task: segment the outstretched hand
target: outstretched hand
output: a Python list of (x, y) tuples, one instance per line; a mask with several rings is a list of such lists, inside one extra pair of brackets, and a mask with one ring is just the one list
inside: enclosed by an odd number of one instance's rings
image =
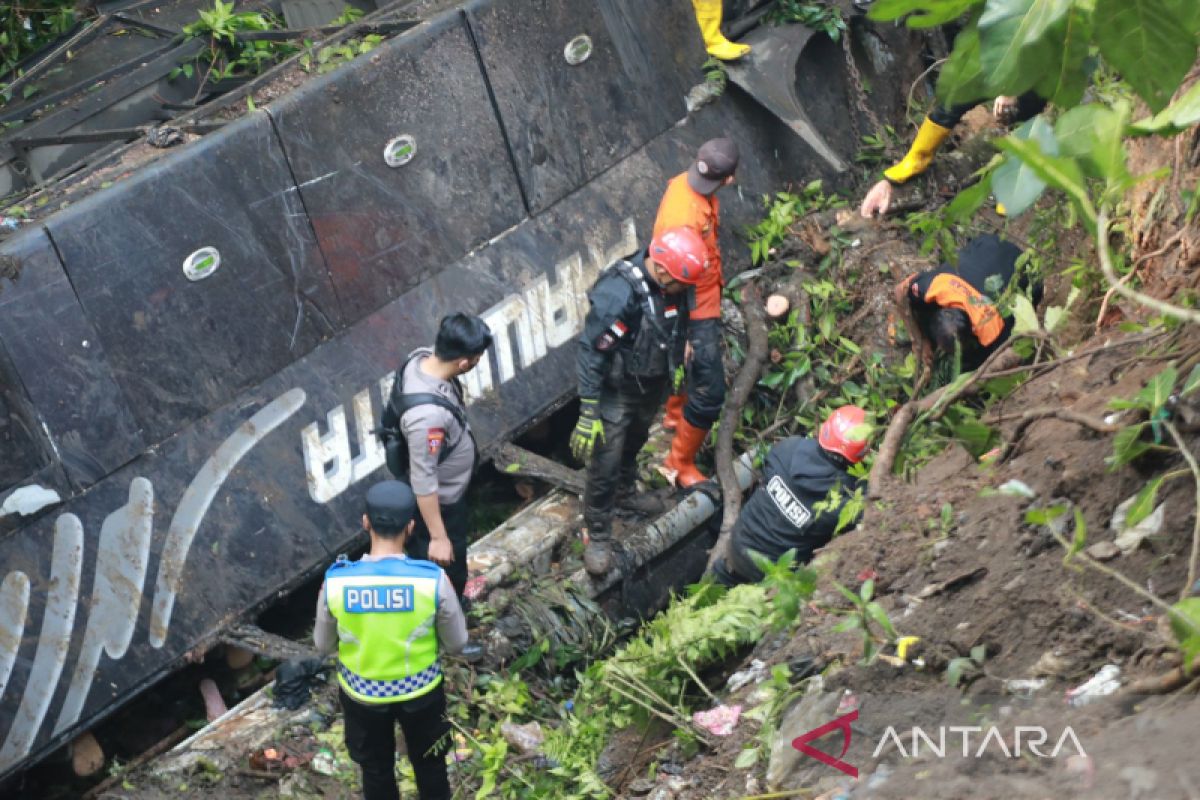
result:
[(864, 198), (860, 207), (860, 215), (864, 218), (870, 218), (877, 215), (882, 216), (886, 214), (890, 207), (892, 199), (893, 189), (892, 184), (886, 180), (881, 180), (872, 187)]

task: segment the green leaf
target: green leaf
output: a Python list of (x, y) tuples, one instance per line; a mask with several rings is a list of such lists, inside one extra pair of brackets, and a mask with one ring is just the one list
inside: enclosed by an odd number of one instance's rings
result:
[(989, 86), (1008, 94), (1017, 94), (1032, 87), (1044, 73), (1041, 41), (1048, 31), (1070, 8), (1072, 0), (989, 0), (978, 24), (980, 39), (980, 66)]
[[(1009, 217), (1021, 214), (1035, 202), (1045, 188), (1046, 182), (1033, 167), (1022, 159), (1010, 155), (995, 172), (992, 182), (992, 188), (998, 202), (1003, 204)], [(1041, 152), (1050, 156), (1058, 155), (1058, 147), (1053, 127), (1040, 115), (1020, 126), (1007, 140), (1030, 141), (1036, 142)]]
[(973, 667), (969, 658), (959, 657), (949, 660), (945, 673), (948, 684), (953, 688), (958, 686), (962, 678), (965, 671)]
[(973, 215), (987, 200), (992, 191), (991, 185), (994, 171), (988, 171), (978, 182), (960, 191), (947, 206), (944, 212), (944, 216), (948, 224), (961, 223)]
[(885, 610), (876, 602), (869, 602), (866, 606), (866, 611), (868, 615), (885, 633), (889, 639), (894, 639), (898, 636)]
[(1017, 156), (1044, 181), (1051, 186), (1067, 193), (1075, 203), (1076, 207), (1083, 215), (1090, 229), (1094, 230), (1096, 223), (1096, 211), (1090, 200), (1082, 173), (1078, 165), (1074, 160), (1045, 153), (1036, 140), (1022, 140), (1011, 135), (995, 142), (996, 146), (1003, 151)]
[(1048, 34), (1042, 46), (1049, 48), (1046, 58), (1047, 68), (1034, 86), (1038, 94), (1061, 108), (1069, 108), (1079, 103), (1088, 85), (1089, 75), (1087, 64), (1092, 36), (1093, 18), (1090, 7), (1086, 8), (1083, 3), (1076, 3)]
[(1147, 482), (1139, 492), (1127, 511), (1125, 521), (1125, 528), (1132, 528), (1147, 517), (1154, 509), (1159, 489), (1163, 482), (1165, 476), (1161, 475)]
[(1181, 97), (1159, 113), (1133, 124), (1132, 129), (1133, 133), (1155, 133), (1168, 134), (1184, 130), (1200, 121), (1200, 80), (1191, 86)]
[(1171, 97), (1194, 62), (1196, 51), (1196, 35), (1172, 13), (1172, 5), (1164, 0), (1095, 0), (1095, 40), (1104, 59), (1116, 69), (1153, 111), (1158, 112), (1167, 106)]
[(1026, 522), (1033, 525), (1041, 525), (1049, 523), (1061, 516), (1068, 510), (1066, 505), (1057, 504), (1046, 508), (1036, 508), (1027, 510), (1024, 516)]
[(1014, 320), (1013, 335), (1028, 333), (1035, 333), (1040, 331), (1040, 325), (1034, 308), (1030, 300), (1023, 295), (1015, 295), (1012, 309)]
[(1196, 364), (1193, 368), (1185, 381), (1181, 391), (1181, 396), (1186, 396), (1190, 394), (1200, 387), (1200, 364)]
[(961, 31), (956, 38), (951, 54), (942, 68), (937, 81), (936, 96), (946, 106), (969, 102), (976, 102), (986, 94), (986, 84), (980, 60), (980, 40), (977, 25), (973, 22)]
[(1079, 508), (1074, 508), (1074, 518), (1075, 526), (1072, 541), (1064, 560), (1064, 564), (1085, 548), (1087, 531), (1086, 522)]
[(1174, 366), (1168, 366), (1153, 377), (1139, 393), (1136, 398), (1152, 415), (1165, 405), (1169, 398), (1177, 378), (1177, 372)]
[(871, 5), (868, 17), (873, 20), (889, 21), (908, 16), (906, 23), (909, 27), (915, 28), (936, 27), (955, 20), (983, 2), (983, 0), (880, 0)]
[(753, 766), (758, 761), (759, 755), (759, 750), (758, 747), (744, 748), (739, 754), (733, 766), (738, 769), (747, 769)]
[(1122, 429), (1114, 436), (1114, 453), (1111, 464), (1114, 468), (1130, 463), (1147, 450), (1150, 446), (1140, 440), (1141, 435), (1146, 423), (1139, 423)]
[(997, 438), (996, 431), (987, 425), (975, 419), (965, 419), (959, 422), (950, 424), (955, 437), (971, 455), (977, 458), (992, 449)]
[(854, 605), (857, 607), (863, 605), (863, 600), (858, 595), (839, 583), (835, 582), (834, 583), (835, 588)]

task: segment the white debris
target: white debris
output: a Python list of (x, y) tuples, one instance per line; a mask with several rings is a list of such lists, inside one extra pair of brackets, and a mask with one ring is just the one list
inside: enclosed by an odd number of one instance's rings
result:
[(1045, 687), (1048, 682), (1044, 677), (1040, 679), (1012, 679), (1004, 681), (1004, 690), (1010, 694), (1018, 696), (1029, 696)]
[(1022, 481), (1017, 479), (1011, 479), (996, 489), (1000, 494), (1025, 498), (1032, 499), (1036, 497), (1036, 491)]
[(726, 688), (729, 692), (736, 692), (744, 686), (752, 682), (756, 684), (760, 683), (766, 676), (766, 664), (759, 659), (753, 659), (748, 668), (738, 671), (731, 675), (727, 681)]
[(0, 517), (15, 513), (25, 516), (35, 514), (48, 506), (61, 502), (61, 497), (56, 491), (37, 485), (20, 487), (8, 496), (0, 508)]
[(1118, 534), (1115, 543), (1122, 553), (1127, 555), (1137, 549), (1145, 538), (1155, 535), (1161, 530), (1165, 515), (1165, 504), (1160, 504), (1147, 516), (1133, 526), (1126, 529), (1126, 522), (1128, 511), (1139, 495), (1134, 495), (1122, 502), (1115, 510), (1109, 527)]
[(1120, 676), (1121, 670), (1119, 666), (1112, 664), (1108, 664), (1103, 667), (1088, 681), (1073, 689), (1068, 690), (1065, 694), (1067, 703), (1075, 707), (1083, 706), (1095, 700), (1115, 693), (1121, 686)]

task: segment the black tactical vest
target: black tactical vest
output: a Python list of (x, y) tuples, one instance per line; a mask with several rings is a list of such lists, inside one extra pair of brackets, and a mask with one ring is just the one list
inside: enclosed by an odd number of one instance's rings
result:
[(633, 290), (642, 309), (642, 320), (633, 338), (622, 342), (613, 361), (612, 379), (660, 379), (671, 373), (680, 323), (680, 314), (677, 306), (667, 306), (662, 294), (651, 290), (642, 268), (622, 259), (608, 268), (627, 282)]

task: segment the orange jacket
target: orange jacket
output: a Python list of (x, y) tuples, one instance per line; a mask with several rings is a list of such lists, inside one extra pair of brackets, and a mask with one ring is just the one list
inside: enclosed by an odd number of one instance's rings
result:
[(721, 292), (723, 285), (722, 264), (718, 242), (719, 202), (715, 196), (708, 196), (697, 193), (688, 185), (686, 172), (675, 177), (669, 182), (660, 204), (653, 231), (653, 236), (673, 227), (690, 226), (700, 233), (707, 247), (709, 263), (703, 279), (695, 288), (695, 304), (689, 315), (691, 320), (720, 318)]
[[(946, 308), (956, 308), (966, 313), (970, 321), (974, 333), (981, 346), (988, 347), (1004, 332), (1005, 323), (997, 309), (989, 300), (965, 280), (953, 274), (943, 273), (935, 276), (922, 299), (927, 303)], [(919, 291), (914, 283), (913, 292)]]

